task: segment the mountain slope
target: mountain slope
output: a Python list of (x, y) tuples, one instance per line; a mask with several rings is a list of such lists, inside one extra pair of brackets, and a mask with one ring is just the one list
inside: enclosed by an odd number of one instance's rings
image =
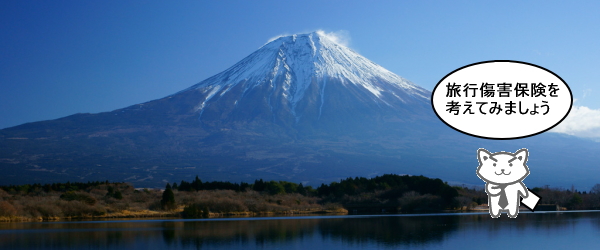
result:
[[(412, 117), (398, 115), (403, 114), (419, 116), (429, 109), (429, 92), (361, 56), (350, 49), (334, 43), (319, 31), (314, 33), (281, 37), (265, 45), (230, 68), (168, 98), (178, 99), (177, 103), (186, 103), (187, 112), (196, 114), (204, 127), (239, 130), (250, 127), (254, 130), (262, 128), (265, 132), (274, 130), (291, 135), (304, 130), (325, 129), (332, 133), (331, 128), (346, 131), (351, 130), (360, 131), (365, 128), (352, 126), (358, 121), (368, 119), (384, 119), (390, 116), (397, 118), (412, 119)], [(146, 109), (141, 104), (137, 109)], [(269, 125), (277, 125), (276, 129)]]
[[(43, 182), (100, 180), (127, 181), (139, 186), (161, 187), (164, 183), (190, 179), (197, 175), (206, 180), (252, 181), (258, 178), (295, 181), (316, 185), (352, 176), (372, 176), (387, 173), (426, 175), (460, 183), (481, 184), (475, 173), (477, 148), (484, 147), (492, 151), (514, 151), (522, 147), (530, 148), (531, 183), (569, 186), (573, 184), (590, 186), (595, 182), (593, 175), (599, 173), (593, 165), (600, 157), (593, 153), (599, 149), (597, 143), (553, 134), (545, 134), (523, 140), (493, 141), (469, 137), (446, 127), (433, 113), (429, 100), (430, 92), (394, 74), (345, 47), (335, 43), (321, 32), (281, 37), (266, 44), (230, 68), (191, 87), (163, 98), (109, 112), (94, 114), (78, 114), (50, 121), (35, 122), (0, 130), (0, 169), (5, 174), (0, 176), (0, 184)], [(577, 173), (571, 178), (565, 178), (570, 173)], [(572, 163), (575, 167), (563, 167)]]
[[(235, 101), (244, 101), (246, 97), (250, 98), (255, 91), (262, 95), (267, 94), (266, 103), (273, 112), (280, 110), (289, 111), (297, 120), (301, 120), (304, 113), (311, 108), (318, 112), (318, 117), (322, 116), (322, 109), (325, 104), (325, 98), (327, 84), (342, 85), (347, 88), (359, 88), (350, 92), (355, 101), (370, 102), (377, 106), (385, 106), (397, 109), (401, 108), (402, 104), (409, 103), (422, 102), (428, 99), (430, 93), (414, 84), (394, 74), (347, 48), (333, 42), (319, 32), (314, 33), (281, 37), (265, 45), (227, 70), (216, 75), (184, 91), (199, 91), (203, 93), (203, 98), (195, 108), (203, 113), (207, 107), (217, 102), (222, 98), (234, 100), (233, 106), (240, 104)], [(311, 98), (316, 96), (312, 92), (316, 92), (317, 100)], [(234, 97), (227, 98), (229, 94)]]

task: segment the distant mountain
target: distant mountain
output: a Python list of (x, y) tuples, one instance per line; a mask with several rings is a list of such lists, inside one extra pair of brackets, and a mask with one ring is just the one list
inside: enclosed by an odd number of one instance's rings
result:
[[(335, 133), (353, 131), (362, 134), (366, 123), (371, 123), (386, 119), (398, 119), (409, 121), (421, 118), (424, 114), (429, 117), (430, 104), (429, 100), (430, 92), (396, 75), (372, 62), (346, 47), (336, 44), (320, 33), (316, 32), (308, 34), (281, 37), (265, 45), (230, 68), (187, 89), (169, 97), (174, 103), (183, 104), (184, 112), (192, 115), (206, 128), (230, 129), (236, 131), (257, 131), (278, 136), (284, 134), (292, 137), (312, 134), (314, 130), (329, 133)], [(135, 111), (149, 109), (142, 105), (134, 108)]]
[[(596, 166), (598, 143), (556, 134), (545, 134), (526, 139), (510, 141), (493, 141), (474, 138), (459, 133), (447, 127), (434, 115), (429, 100), (430, 92), (372, 62), (348, 48), (335, 43), (319, 32), (281, 37), (268, 43), (228, 69), (189, 88), (164, 98), (108, 112), (95, 114), (78, 114), (50, 121), (35, 122), (0, 130), (0, 183), (10, 184), (38, 182), (104, 180), (131, 182), (137, 186), (163, 186), (165, 181), (172, 182), (189, 179), (197, 175), (206, 180), (250, 181), (261, 178), (301, 182), (314, 185), (352, 176), (372, 176), (387, 173), (425, 175), (459, 183), (483, 184), (474, 174), (477, 166), (476, 151), (481, 146), (493, 151), (514, 151), (522, 147), (529, 147), (531, 153), (530, 166), (532, 173), (528, 178), (539, 185), (590, 186), (596, 181), (592, 175), (600, 173)], [(534, 164), (537, 160), (545, 166), (537, 168)]]

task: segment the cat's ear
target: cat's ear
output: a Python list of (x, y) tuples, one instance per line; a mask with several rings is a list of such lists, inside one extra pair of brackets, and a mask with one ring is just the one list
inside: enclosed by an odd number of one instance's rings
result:
[(479, 162), (482, 163), (486, 161), (490, 160), (491, 154), (490, 152), (483, 148), (479, 148), (481, 149), (478, 149), (478, 154), (477, 152)]
[(516, 159), (517, 160), (522, 163), (526, 163), (528, 158), (528, 150), (525, 148), (524, 148), (517, 151), (516, 151), (514, 155), (515, 155)]

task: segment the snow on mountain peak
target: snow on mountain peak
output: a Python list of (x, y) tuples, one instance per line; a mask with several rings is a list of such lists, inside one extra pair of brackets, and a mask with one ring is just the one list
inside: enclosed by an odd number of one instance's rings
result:
[[(322, 31), (317, 31), (306, 34), (298, 34), (279, 37), (269, 42), (228, 69), (193, 86), (186, 90), (199, 90), (206, 94), (205, 99), (195, 108), (200, 111), (215, 97), (222, 96), (238, 84), (243, 84), (244, 92), (257, 86), (268, 84), (273, 88), (278, 84), (282, 84), (282, 96), (288, 100), (293, 114), (298, 102), (302, 100), (310, 84), (316, 82), (319, 86), (322, 99), (326, 93), (325, 88), (328, 79), (333, 78), (337, 79), (344, 85), (354, 85), (362, 87), (371, 94), (374, 101), (389, 105), (381, 94), (386, 92), (403, 102), (407, 94), (413, 98), (428, 99), (428, 92), (420, 87), (374, 63), (345, 46), (341, 45), (338, 38)], [(405, 92), (401, 94), (396, 92)]]

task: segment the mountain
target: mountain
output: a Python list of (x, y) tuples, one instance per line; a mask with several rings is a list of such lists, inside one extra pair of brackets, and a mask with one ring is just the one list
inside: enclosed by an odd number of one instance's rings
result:
[[(371, 123), (373, 119), (401, 119), (407, 121), (417, 118), (430, 109), (429, 98), (430, 92), (402, 78), (365, 58), (348, 48), (335, 43), (319, 32), (281, 37), (265, 45), (230, 68), (191, 87), (167, 98), (172, 98), (177, 103), (184, 103), (185, 112), (193, 115), (204, 127), (211, 128), (230, 129), (235, 131), (246, 130), (283, 134), (293, 137), (308, 131), (315, 130), (331, 133), (337, 131), (363, 131), (364, 127), (361, 121)], [(148, 109), (142, 105), (136, 109)]]
[[(477, 163), (475, 155), (479, 146), (493, 151), (514, 151), (522, 147), (530, 147), (530, 162), (536, 163), (534, 155), (539, 152), (538, 163), (549, 163), (551, 170), (533, 177), (536, 171), (531, 164), (533, 183), (557, 185), (583, 184), (590, 186), (595, 180), (585, 173), (597, 173), (593, 166), (598, 157), (591, 153), (582, 159), (579, 154), (598, 150), (598, 143), (549, 133), (526, 139), (504, 142), (479, 139), (460, 134), (444, 125), (433, 113), (429, 98), (430, 92), (372, 62), (348, 48), (334, 42), (321, 32), (282, 37), (271, 41), (228, 69), (184, 90), (160, 99), (108, 112), (93, 114), (77, 114), (55, 120), (36, 122), (0, 130), (0, 170), (6, 173), (0, 177), (1, 184), (41, 182), (104, 180), (133, 182), (136, 186), (158, 187), (170, 182), (189, 180), (197, 175), (204, 180), (250, 181), (256, 179), (288, 180), (314, 185), (352, 176), (371, 176), (389, 173), (423, 175), (440, 178), (458, 183), (482, 184), (475, 174)], [(560, 158), (564, 143), (574, 146), (567, 152), (577, 152)], [(574, 162), (582, 165), (566, 168), (557, 164)], [(563, 174), (584, 172), (570, 179)]]

